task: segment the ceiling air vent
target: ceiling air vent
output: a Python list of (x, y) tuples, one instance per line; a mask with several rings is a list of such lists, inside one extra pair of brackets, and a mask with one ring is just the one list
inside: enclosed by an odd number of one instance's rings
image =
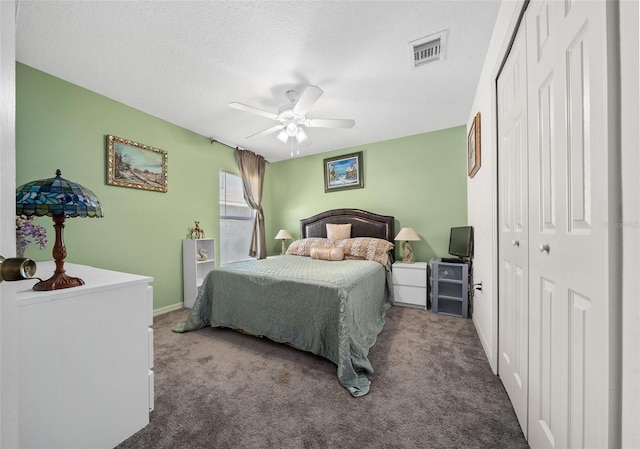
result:
[(444, 59), (444, 51), (445, 35), (446, 31), (442, 31), (432, 35), (410, 42), (413, 57), (412, 62), (414, 68), (417, 68), (428, 63)]

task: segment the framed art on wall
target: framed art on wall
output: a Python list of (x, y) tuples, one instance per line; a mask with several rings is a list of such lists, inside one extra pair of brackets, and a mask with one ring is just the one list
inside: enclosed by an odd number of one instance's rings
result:
[(362, 151), (350, 154), (329, 158), (323, 159), (324, 175), (325, 193), (330, 192), (364, 187)]
[(474, 118), (468, 136), (468, 177), (473, 178), (480, 168), (481, 164), (480, 127), (480, 112), (478, 112)]
[(167, 175), (167, 152), (108, 134), (107, 183), (110, 185), (162, 192), (167, 192), (168, 188)]

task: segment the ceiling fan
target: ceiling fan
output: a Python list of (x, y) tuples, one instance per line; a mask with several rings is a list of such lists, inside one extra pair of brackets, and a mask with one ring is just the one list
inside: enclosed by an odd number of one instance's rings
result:
[(355, 121), (350, 119), (312, 119), (306, 118), (306, 114), (324, 92), (319, 87), (312, 85), (308, 85), (298, 97), (298, 91), (288, 90), (285, 94), (290, 103), (280, 107), (277, 114), (269, 112), (250, 106), (241, 103), (233, 102), (229, 103), (230, 107), (259, 115), (279, 121), (279, 124), (260, 132), (254, 134), (247, 137), (250, 138), (273, 133), (280, 131), (277, 138), (284, 143), (288, 143), (289, 139), (294, 139), (299, 143), (305, 141), (308, 137), (303, 127), (330, 128), (350, 128), (355, 125)]

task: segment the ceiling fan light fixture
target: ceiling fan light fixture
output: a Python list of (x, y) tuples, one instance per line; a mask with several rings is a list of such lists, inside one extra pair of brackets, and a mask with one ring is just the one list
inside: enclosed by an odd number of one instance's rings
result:
[(288, 121), (286, 127), (286, 132), (288, 136), (292, 137), (296, 136), (298, 132), (298, 128), (297, 124), (293, 121)]
[(300, 128), (299, 126), (296, 136), (298, 143), (301, 143), (305, 141), (308, 137), (306, 133), (301, 126)]
[(275, 120), (281, 123), (270, 128), (247, 137), (255, 137), (278, 132), (277, 137), (282, 143), (300, 143), (308, 140), (308, 136), (303, 127), (328, 128), (350, 128), (355, 125), (355, 121), (351, 119), (307, 119), (306, 115), (310, 109), (322, 95), (323, 91), (317, 86), (309, 85), (298, 95), (298, 91), (288, 90), (285, 94), (290, 103), (280, 107), (277, 115), (245, 104), (234, 102), (229, 103), (230, 107), (248, 112)]
[(286, 128), (283, 128), (281, 132), (279, 133), (277, 137), (278, 139), (279, 140), (284, 143), (288, 143), (287, 142), (289, 138), (289, 134), (287, 132)]

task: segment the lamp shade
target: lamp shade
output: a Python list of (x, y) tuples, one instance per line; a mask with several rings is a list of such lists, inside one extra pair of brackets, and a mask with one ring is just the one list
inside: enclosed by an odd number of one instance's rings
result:
[(101, 203), (92, 191), (81, 185), (62, 178), (59, 168), (55, 177), (29, 182), (17, 188), (16, 195), (16, 214), (28, 216), (48, 216), (63, 215), (69, 217), (103, 217)]
[(284, 255), (286, 251), (285, 244), (285, 239), (290, 239), (292, 238), (290, 234), (287, 230), (281, 229), (277, 234), (274, 239), (281, 239), (282, 241), (281, 251), (281, 255)]
[(286, 128), (283, 128), (278, 135), (277, 138), (284, 143), (287, 143), (288, 139), (289, 141), (289, 136), (287, 132)]
[(47, 280), (36, 283), (32, 288), (37, 291), (46, 291), (85, 285), (82, 279), (69, 276), (65, 273), (64, 264), (67, 254), (63, 238), (64, 222), (67, 217), (103, 217), (101, 203), (93, 192), (79, 184), (62, 178), (59, 168), (54, 178), (43, 179), (27, 183), (17, 188), (16, 193), (16, 214), (28, 216), (49, 216), (53, 218), (56, 237), (52, 253), (56, 266), (53, 276)]
[(411, 228), (402, 228), (400, 232), (396, 235), (395, 240), (406, 241), (418, 241), (421, 239), (420, 238), (415, 231)]
[(292, 237), (288, 231), (281, 228), (275, 237), (275, 239), (292, 239)]

